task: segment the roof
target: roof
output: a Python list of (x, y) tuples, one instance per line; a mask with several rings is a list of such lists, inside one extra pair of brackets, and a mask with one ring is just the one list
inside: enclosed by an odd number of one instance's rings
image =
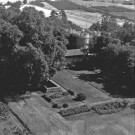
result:
[(78, 56), (83, 55), (83, 51), (82, 53), (80, 49), (73, 49), (71, 50), (67, 50), (66, 54), (65, 55), (66, 57), (73, 56)]

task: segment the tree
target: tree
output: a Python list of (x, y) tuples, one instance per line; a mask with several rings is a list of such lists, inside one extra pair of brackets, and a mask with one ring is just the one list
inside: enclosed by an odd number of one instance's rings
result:
[(97, 23), (93, 23), (90, 27), (89, 29), (92, 31), (101, 31), (101, 23), (100, 25), (99, 20)]
[(113, 32), (113, 31), (117, 30), (118, 27), (116, 19), (113, 17), (107, 16), (103, 16), (101, 24), (101, 31), (109, 32)]
[(68, 108), (69, 105), (66, 103), (64, 103), (63, 106), (63, 108)]
[(121, 40), (123, 44), (129, 43), (130, 45), (135, 39), (135, 25), (131, 23), (130, 23), (127, 21), (126, 21), (121, 28), (117, 30), (116, 35), (116, 37), (120, 39)]
[[(43, 80), (47, 80), (54, 75), (57, 70), (61, 64), (64, 60), (64, 56), (66, 51), (66, 45), (67, 43), (65, 31), (62, 25), (62, 21), (57, 27), (52, 24), (52, 19), (44, 17), (43, 12), (38, 12), (35, 8), (29, 7), (25, 7), (22, 12), (21, 10), (17, 16), (16, 10), (12, 9), (8, 10), (4, 9), (0, 10), (1, 14), (0, 21), (0, 79), (4, 81), (5, 86), (10, 86), (9, 83), (15, 86), (16, 82), (21, 88), (29, 86), (36, 88), (41, 84)], [(10, 14), (9, 19), (7, 16)]]
[(8, 22), (12, 23), (13, 19), (20, 14), (20, 9), (13, 7), (11, 7), (7, 9), (4, 7), (0, 7), (0, 18)]
[(47, 63), (45, 59), (45, 57), (41, 49), (39, 48), (35, 48), (32, 44), (28, 44), (25, 46), (20, 46), (20, 41), (23, 37), (23, 35), (21, 31), (19, 31), (17, 27), (5, 22), (6, 21), (1, 20), (0, 23), (1, 25), (0, 30), (1, 40), (0, 51), (0, 65), (1, 76), (5, 82), (5, 83), (9, 83), (12, 81), (16, 82), (14, 83), (22, 84), (19, 86), (26, 86), (29, 84), (36, 87), (37, 85), (41, 83), (41, 81), (48, 77), (48, 68)]
[(109, 44), (108, 46), (102, 49), (101, 54), (101, 59), (100, 59), (102, 62), (102, 70), (110, 76), (111, 76), (111, 79), (116, 82), (119, 83), (123, 81), (128, 87), (131, 87), (133, 83), (134, 79), (134, 74), (133, 76), (134, 70), (135, 56), (134, 47), (129, 45), (113, 44)]
[(17, 1), (13, 3), (11, 3), (11, 6), (16, 8), (20, 8), (21, 4), (21, 1)]
[(64, 10), (61, 10), (60, 15), (61, 13), (62, 19), (65, 23), (66, 21), (67, 23), (67, 16)]
[(57, 11), (53, 10), (51, 12), (50, 18), (57, 18), (59, 14), (58, 15)]
[(27, 0), (23, 0), (23, 4), (27, 4)]

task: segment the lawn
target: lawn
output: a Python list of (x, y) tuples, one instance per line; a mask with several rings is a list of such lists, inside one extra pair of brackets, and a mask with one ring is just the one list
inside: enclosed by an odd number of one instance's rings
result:
[(74, 116), (66, 117), (66, 119), (70, 121), (77, 120), (82, 120), (86, 121), (84, 123), (85, 135), (134, 135), (135, 123), (134, 119), (135, 115), (133, 110), (127, 110), (129, 109), (125, 110), (116, 114), (104, 115), (92, 115), (88, 113), (76, 115)]
[(75, 122), (68, 122), (53, 110), (49, 109), (43, 99), (39, 96), (35, 94), (36, 95), (30, 96), (32, 97), (22, 99), (17, 101), (11, 101), (7, 103), (12, 110), (27, 126), (35, 135), (75, 135), (75, 133), (78, 135), (83, 135), (81, 134), (77, 133), (77, 129), (81, 129), (77, 127), (80, 125), (76, 125)]
[(46, 107), (45, 103), (41, 99), (39, 102), (39, 96), (38, 99), (36, 95), (19, 101), (10, 101), (8, 104), (9, 106), (12, 110), (27, 126), (31, 131), (37, 135), (44, 135), (42, 134), (49, 135), (57, 135), (55, 134), (64, 135), (134, 135), (135, 122), (134, 121), (134, 110), (128, 108), (118, 113), (106, 115), (100, 115), (87, 113), (75, 115), (68, 117), (66, 117), (66, 119), (62, 118), (60, 115)]
[(89, 84), (89, 83), (82, 80), (78, 78), (72, 73), (67, 70), (62, 70), (64, 71), (57, 72), (57, 73), (53, 78), (53, 80), (63, 87), (67, 90), (69, 90), (69, 89), (74, 91), (77, 94), (81, 92), (85, 94), (83, 95), (86, 95), (86, 102), (91, 103), (99, 102), (102, 101), (111, 99), (111, 97), (110, 97), (106, 94), (94, 87)]

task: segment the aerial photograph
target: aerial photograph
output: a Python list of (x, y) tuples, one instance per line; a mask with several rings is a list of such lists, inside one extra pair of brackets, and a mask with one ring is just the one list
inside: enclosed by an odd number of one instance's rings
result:
[(0, 0), (0, 135), (135, 135), (135, 98), (134, 81), (135, 59), (135, 0)]

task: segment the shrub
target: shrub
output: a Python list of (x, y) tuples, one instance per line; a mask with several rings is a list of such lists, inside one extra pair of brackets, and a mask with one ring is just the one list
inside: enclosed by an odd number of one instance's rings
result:
[(50, 98), (45, 95), (43, 96), (42, 96), (47, 102), (51, 102), (52, 101), (51, 98)]
[(123, 100), (124, 101), (117, 101), (104, 104), (100, 105), (93, 106), (92, 109), (93, 110), (97, 113), (102, 114), (109, 114), (117, 112), (127, 107), (128, 102)]
[(80, 94), (77, 94), (76, 100), (81, 101), (85, 100), (86, 98), (86, 96), (82, 93), (78, 93)]
[(67, 96), (69, 94), (66, 92), (60, 92), (62, 91), (55, 93), (49, 96), (52, 100), (53, 99), (59, 98), (63, 96)]
[(74, 96), (75, 95), (73, 91), (69, 89), (68, 92), (70, 95)]
[(52, 105), (52, 108), (58, 108), (59, 107), (57, 103), (56, 103)]
[(66, 92), (62, 92), (63, 97), (64, 96), (67, 96), (69, 94)]
[(87, 105), (84, 105), (79, 107), (73, 108), (71, 108), (66, 110), (62, 110), (59, 112), (63, 117), (77, 114), (85, 112), (89, 112), (90, 110)]
[(68, 108), (68, 104), (66, 103), (64, 103), (63, 106), (63, 108)]
[(135, 110), (135, 104), (134, 104), (129, 107), (134, 110)]

